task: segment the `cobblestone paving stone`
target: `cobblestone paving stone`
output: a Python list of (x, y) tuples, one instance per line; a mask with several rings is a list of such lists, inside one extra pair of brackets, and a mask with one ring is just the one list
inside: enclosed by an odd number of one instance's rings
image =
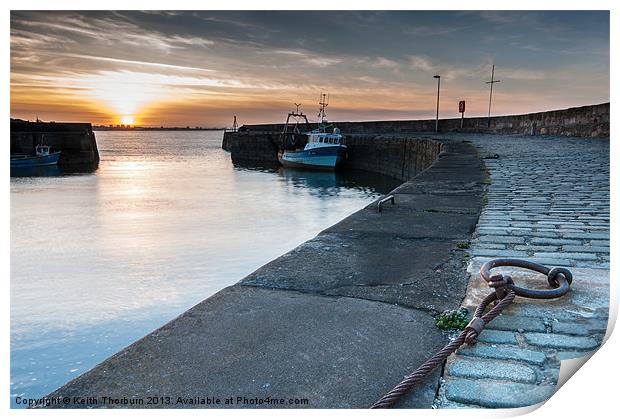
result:
[[(485, 159), (490, 181), (485, 205), (469, 250), (471, 281), (463, 305), (472, 308), (490, 291), (479, 278), (479, 268), (485, 261), (499, 257), (522, 258), (549, 266), (566, 266), (574, 272), (574, 282), (570, 294), (557, 300), (527, 300), (520, 297), (482, 332), (478, 344), (471, 347), (465, 346), (447, 361), (435, 406), (443, 408), (500, 407), (520, 407), (542, 402), (553, 394), (558, 379), (561, 360), (585, 356), (600, 346), (607, 326), (609, 281), (609, 139), (479, 135), (448, 135), (448, 138), (472, 140), (483, 157), (498, 154), (499, 158)], [(545, 278), (517, 269), (512, 275), (515, 281), (526, 281), (525, 286), (544, 288)]]

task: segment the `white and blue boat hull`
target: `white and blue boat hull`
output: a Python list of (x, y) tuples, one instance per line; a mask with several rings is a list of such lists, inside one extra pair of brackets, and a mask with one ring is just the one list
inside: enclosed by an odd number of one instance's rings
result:
[(341, 161), (345, 158), (346, 152), (346, 146), (338, 145), (331, 147), (320, 147), (299, 151), (285, 151), (278, 156), (279, 161), (284, 167), (316, 169), (321, 170), (332, 170), (336, 168)]
[(36, 156), (28, 156), (12, 157), (10, 161), (10, 168), (26, 167), (30, 167), (47, 166), (56, 165), (60, 157), (61, 151), (46, 155)]

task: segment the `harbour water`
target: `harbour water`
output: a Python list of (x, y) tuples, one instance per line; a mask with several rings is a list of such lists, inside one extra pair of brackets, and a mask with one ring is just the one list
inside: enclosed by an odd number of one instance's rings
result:
[(399, 184), (395, 179), (362, 172), (325, 173), (277, 169), (259, 169), (233, 166), (228, 153), (220, 149), (222, 131), (96, 132), (101, 159), (100, 167), (92, 173), (68, 174), (56, 169), (33, 176), (11, 177), (11, 403), (15, 408), (15, 397), (40, 397), (89, 369), (104, 359), (221, 289), (236, 282), (249, 273), (369, 203)]

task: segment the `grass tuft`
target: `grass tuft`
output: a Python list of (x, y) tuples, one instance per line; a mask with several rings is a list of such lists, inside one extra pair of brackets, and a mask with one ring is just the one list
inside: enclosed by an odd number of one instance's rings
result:
[(435, 320), (435, 326), (440, 329), (447, 330), (463, 330), (467, 326), (468, 322), (468, 310), (462, 307), (457, 310), (453, 310), (445, 311), (438, 316)]

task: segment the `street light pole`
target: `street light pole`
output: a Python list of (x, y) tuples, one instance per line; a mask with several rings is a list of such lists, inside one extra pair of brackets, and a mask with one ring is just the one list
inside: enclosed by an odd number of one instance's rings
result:
[(494, 80), (494, 65), (493, 63), (492, 70), (492, 75), (491, 80), (486, 82), (486, 84), (490, 84), (490, 95), (489, 100), (488, 115), (488, 119), (487, 124), (488, 122), (488, 126), (490, 129), (491, 119), (490, 121), (491, 113), (491, 105), (493, 88), (493, 84), (496, 83), (500, 82), (500, 80)]
[(440, 75), (434, 75), (433, 77), (437, 79), (438, 84), (437, 85), (437, 97), (436, 114), (436, 118), (435, 130), (436, 134), (438, 131), (439, 111), (439, 106), (440, 86)]

